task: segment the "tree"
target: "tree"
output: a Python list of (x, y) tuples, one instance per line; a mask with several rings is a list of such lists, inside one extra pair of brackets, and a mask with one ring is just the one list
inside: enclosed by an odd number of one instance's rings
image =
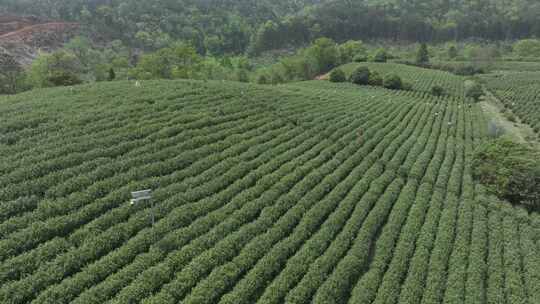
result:
[(91, 60), (90, 56), (91, 44), (88, 38), (81, 36), (77, 36), (64, 45), (64, 48), (74, 54), (82, 65), (83, 67), (87, 68), (89, 65)]
[(269, 83), (267, 75), (264, 73), (260, 73), (262, 74), (257, 75), (256, 79), (256, 83), (259, 84), (263, 84), (261, 85), (267, 84)]
[(247, 70), (242, 68), (240, 68), (236, 70), (236, 77), (235, 77), (237, 81), (242, 82), (249, 82), (249, 75)]
[(368, 85), (369, 83), (371, 73), (369, 69), (370, 68), (368, 68), (364, 66), (360, 66), (354, 70), (350, 77), (350, 82), (360, 85)]
[(366, 52), (366, 51), (361, 41), (356, 41), (350, 40), (338, 46), (338, 49), (340, 61), (341, 64), (352, 62), (355, 58), (359, 58), (359, 56), (364, 56), (365, 58)]
[(502, 137), (482, 145), (474, 152), (472, 165), (474, 178), (486, 186), (489, 191), (501, 198), (509, 201), (515, 204), (522, 204), (534, 210), (540, 210), (540, 152), (526, 145), (513, 142), (506, 138)]
[(358, 55), (354, 56), (353, 61), (356, 62), (367, 62), (368, 60), (368, 59), (367, 55), (363, 54), (356, 54)]
[(369, 79), (369, 85), (374, 86), (382, 86), (383, 84), (383, 79), (381, 75), (376, 71), (372, 71), (370, 74)]
[(513, 48), (515, 53), (519, 56), (524, 57), (540, 57), (540, 40), (534, 39), (524, 39), (526, 40), (521, 40), (515, 43)]
[(21, 89), (22, 85), (22, 80), (24, 76), (24, 72), (22, 68), (19, 64), (14, 57), (6, 53), (0, 55), (0, 94), (12, 94), (16, 93)]
[(451, 45), (448, 49), (448, 58), (452, 60), (456, 59), (459, 56), (458, 51), (455, 45)]
[(62, 86), (73, 85), (83, 83), (79, 76), (82, 71), (82, 67), (77, 57), (71, 53), (63, 50), (49, 54), (41, 54), (32, 64), (29, 73), (29, 80), (34, 87), (41, 87)]
[(316, 66), (317, 73), (325, 73), (329, 71), (336, 66), (339, 62), (338, 53), (336, 44), (333, 40), (326, 38), (319, 38), (308, 48), (305, 51), (305, 56), (312, 59)]
[(383, 49), (378, 49), (380, 50), (377, 50), (373, 58), (373, 61), (376, 62), (386, 62), (388, 58), (388, 56), (387, 52)]
[(422, 43), (419, 48), (416, 57), (416, 62), (419, 64), (424, 64), (429, 63), (429, 54), (427, 46), (427, 44), (423, 43)]
[(434, 85), (431, 89), (431, 93), (435, 96), (441, 96), (443, 95), (445, 91), (443, 87), (439, 85)]
[(202, 59), (191, 45), (180, 43), (173, 47), (161, 49), (153, 53), (149, 53), (142, 56), (136, 67), (130, 72), (131, 76), (140, 79), (158, 79), (163, 78), (167, 79), (178, 78), (194, 78), (197, 72)]
[(396, 90), (400, 90), (402, 88), (403, 84), (402, 80), (398, 75), (394, 74), (389, 74), (384, 77), (383, 86), (388, 89)]
[(346, 81), (346, 77), (344, 72), (340, 69), (335, 69), (330, 73), (329, 80), (332, 82), (338, 83), (340, 82), (344, 82)]
[(108, 76), (107, 80), (110, 81), (111, 81), (115, 80), (116, 76), (116, 74), (113, 67), (110, 67), (108, 74)]
[(469, 80), (465, 82), (465, 96), (471, 98), (475, 101), (478, 102), (483, 95), (483, 91), (482, 86), (478, 83), (474, 81), (470, 80)]
[(281, 46), (282, 41), (282, 37), (279, 25), (272, 21), (269, 20), (260, 26), (252, 39), (252, 43), (250, 47), (250, 51), (253, 55), (257, 55), (265, 51), (275, 49)]

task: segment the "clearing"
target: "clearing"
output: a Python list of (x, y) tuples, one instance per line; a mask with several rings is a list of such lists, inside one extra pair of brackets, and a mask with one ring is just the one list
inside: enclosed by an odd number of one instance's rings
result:
[[(501, 126), (502, 126), (506, 133), (516, 140), (517, 142), (526, 143), (536, 142), (536, 138), (537, 136), (532, 128), (528, 125), (523, 123), (517, 115), (515, 115), (516, 122), (511, 122), (505, 115), (504, 111), (505, 109), (501, 101), (489, 91), (485, 89), (485, 98), (479, 103), (485, 114)], [(511, 110), (506, 110), (508, 114)]]

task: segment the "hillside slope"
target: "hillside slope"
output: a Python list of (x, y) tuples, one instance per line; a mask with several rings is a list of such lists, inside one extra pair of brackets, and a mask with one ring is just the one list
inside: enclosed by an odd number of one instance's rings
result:
[(30, 16), (31, 17), (4, 15), (0, 15), (0, 56), (9, 56), (14, 58), (20, 65), (29, 65), (41, 51), (50, 51), (61, 47), (64, 43), (77, 34), (79, 26), (79, 24), (75, 23), (57, 22)]
[[(469, 164), (471, 150), (485, 137), (485, 123), (481, 109), (456, 98), (437, 98), (424, 94), (317, 81), (267, 87), (230, 82), (154, 81), (135, 86), (131, 81), (42, 90), (0, 98), (0, 303), (11, 303), (359, 303), (540, 303), (540, 216), (484, 196), (482, 188), (473, 184)], [(149, 204), (129, 205), (130, 191), (153, 188), (154, 211)], [(153, 212), (156, 223), (152, 229), (150, 217)]]

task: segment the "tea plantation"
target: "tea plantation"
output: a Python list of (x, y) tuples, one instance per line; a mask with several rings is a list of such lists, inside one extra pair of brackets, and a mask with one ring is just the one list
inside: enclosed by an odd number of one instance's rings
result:
[[(146, 303), (235, 303), (372, 303), (383, 304), (540, 303), (540, 215), (496, 200), (471, 180), (471, 151), (486, 138), (487, 123), (479, 106), (462, 99), (463, 80), (445, 72), (432, 71), (414, 81), (415, 92), (314, 81), (275, 86), (260, 86), (229, 82), (178, 81), (128, 82), (118, 82), (43, 90), (0, 98), (0, 303)], [(130, 205), (131, 191), (153, 189), (154, 210), (149, 203)], [(452, 95), (438, 98), (427, 93), (434, 82), (444, 85)], [(413, 73), (418, 68), (403, 66), (399, 73)]]

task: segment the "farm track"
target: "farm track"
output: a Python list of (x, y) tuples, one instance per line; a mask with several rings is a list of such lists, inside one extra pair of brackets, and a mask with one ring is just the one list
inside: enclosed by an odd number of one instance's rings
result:
[(483, 75), (482, 78), (485, 83), (487, 88), (499, 102), (499, 110), (506, 108), (512, 113), (516, 115), (521, 123), (528, 125), (532, 128), (532, 131), (527, 128), (519, 128), (517, 133), (522, 135), (526, 141), (538, 141), (538, 136), (540, 133), (540, 104), (538, 101), (540, 97), (540, 87), (538, 84), (540, 80), (540, 72), (537, 71), (533, 72), (505, 72)]
[(37, 24), (24, 27), (15, 31), (7, 33), (0, 35), (0, 43), (3, 40), (19, 40), (26, 36), (31, 35), (35, 35), (35, 32), (55, 31), (58, 32), (64, 31), (70, 27), (77, 27), (80, 25), (76, 23), (54, 22), (49, 23)]

